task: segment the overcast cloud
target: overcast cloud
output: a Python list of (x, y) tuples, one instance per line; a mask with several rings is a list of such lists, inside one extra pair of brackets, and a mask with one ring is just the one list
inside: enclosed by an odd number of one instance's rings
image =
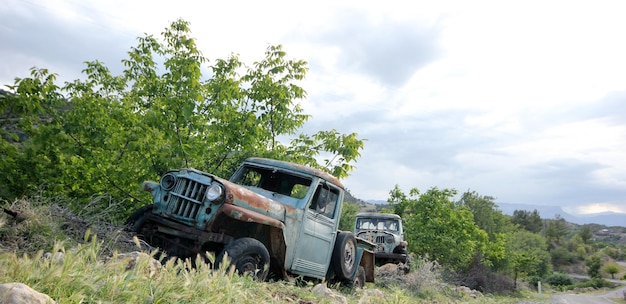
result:
[(266, 46), (282, 44), (289, 57), (309, 61), (310, 71), (302, 84), (309, 96), (301, 104), (312, 117), (303, 132), (334, 129), (344, 133), (356, 132), (367, 141), (354, 174), (343, 182), (357, 198), (385, 200), (396, 183), (406, 192), (415, 186), (423, 191), (432, 187), (468, 190), (495, 197), (497, 202), (560, 206), (573, 213), (608, 211), (626, 212), (626, 49), (624, 8), (622, 1), (436, 1), (377, 2), (361, 1), (319, 1), (308, 3), (289, 1), (232, 1), (225, 3), (186, 1), (151, 1), (7, 0), (0, 8), (0, 85), (13, 84), (14, 77), (26, 77), (31, 67), (47, 68), (58, 75), (61, 82), (80, 78), (84, 61), (101, 60), (115, 73), (121, 73), (121, 61), (143, 33), (156, 35), (179, 17), (191, 22), (191, 29), (203, 54), (212, 61), (236, 53), (247, 63), (262, 59)]

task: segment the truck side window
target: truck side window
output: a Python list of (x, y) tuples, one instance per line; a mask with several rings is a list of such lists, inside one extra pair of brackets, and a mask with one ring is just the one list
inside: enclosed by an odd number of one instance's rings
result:
[(338, 190), (327, 187), (323, 187), (323, 185), (319, 185), (315, 192), (313, 200), (309, 208), (329, 218), (335, 218), (335, 213), (337, 204), (338, 196)]

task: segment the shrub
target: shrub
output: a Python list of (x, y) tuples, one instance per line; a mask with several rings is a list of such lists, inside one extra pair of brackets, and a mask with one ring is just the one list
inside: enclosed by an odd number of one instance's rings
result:
[(572, 278), (567, 275), (567, 274), (555, 272), (547, 277), (545, 280), (546, 283), (551, 285), (554, 286), (568, 286), (573, 284)]
[(603, 288), (606, 287), (610, 287), (613, 285), (609, 282), (602, 278), (592, 278), (592, 279), (578, 284), (577, 283), (575, 287), (582, 288), (591, 287), (597, 289)]
[(550, 252), (553, 264), (558, 265), (568, 265), (573, 263), (574, 261), (574, 256), (564, 247), (558, 247)]

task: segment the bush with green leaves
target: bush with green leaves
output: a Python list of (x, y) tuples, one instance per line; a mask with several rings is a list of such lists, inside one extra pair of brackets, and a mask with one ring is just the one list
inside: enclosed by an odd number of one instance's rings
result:
[(550, 285), (553, 286), (568, 286), (573, 284), (573, 282), (572, 278), (568, 275), (564, 273), (556, 272), (555, 272), (545, 278), (545, 282)]
[(280, 45), (268, 47), (264, 58), (249, 66), (240, 61), (237, 55), (212, 61), (208, 78), (203, 77), (203, 67), (209, 60), (202, 56), (191, 33), (188, 21), (177, 20), (164, 30), (160, 40), (150, 35), (141, 37), (122, 62), (125, 68), (121, 75), (115, 75), (100, 61), (87, 62), (83, 72), (86, 79), (77, 79), (59, 87), (55, 82), (56, 75), (45, 69), (32, 69), (31, 78), (17, 79), (13, 85), (8, 85), (10, 94), (0, 94), (0, 114), (7, 119), (0, 120), (0, 162), (0, 196), (8, 200), (30, 194), (41, 188), (47, 196), (63, 195), (77, 199), (74, 210), (79, 210), (95, 195), (109, 195), (125, 203), (117, 213), (120, 220), (138, 207), (151, 201), (149, 195), (140, 189), (143, 180), (156, 180), (169, 169), (191, 167), (228, 178), (243, 159), (253, 156), (281, 159), (322, 169), (340, 178), (347, 178), (365, 143), (356, 133), (342, 134), (335, 130), (323, 130), (313, 134), (297, 133), (311, 116), (304, 113), (299, 101), (306, 97), (306, 91), (297, 84), (303, 80), (308, 69), (306, 61), (289, 59)]

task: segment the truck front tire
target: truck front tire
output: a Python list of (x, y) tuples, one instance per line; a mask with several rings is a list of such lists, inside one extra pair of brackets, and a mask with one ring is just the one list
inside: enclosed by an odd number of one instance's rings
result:
[(134, 211), (127, 219), (124, 225), (124, 229), (128, 231), (136, 233), (140, 233), (146, 220), (146, 215), (151, 212), (152, 212), (153, 208), (153, 204), (148, 204)]
[[(268, 275), (270, 259), (269, 252), (263, 243), (253, 238), (240, 238), (227, 245), (217, 258), (216, 268), (220, 268), (223, 263), (227, 263), (227, 269), (234, 267), (237, 271), (239, 275), (250, 275), (259, 281), (264, 281)], [(223, 260), (228, 256), (227, 261)]]

